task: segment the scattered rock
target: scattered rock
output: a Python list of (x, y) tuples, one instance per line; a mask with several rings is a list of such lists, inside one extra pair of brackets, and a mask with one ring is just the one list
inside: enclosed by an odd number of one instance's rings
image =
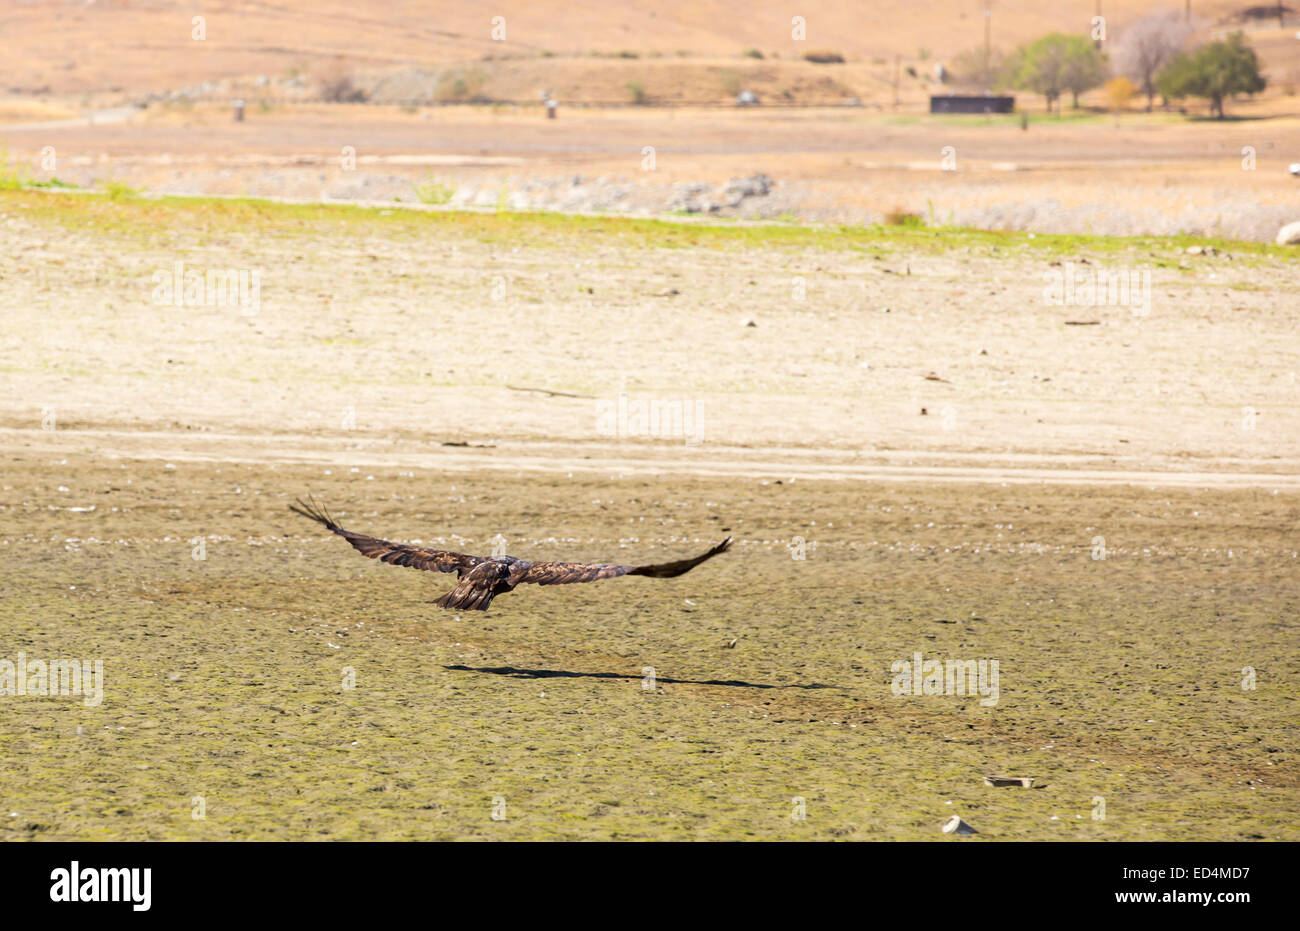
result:
[(946, 834), (966, 834), (966, 835), (978, 833), (975, 829), (955, 814), (942, 827), (942, 832)]
[(1289, 245), (1300, 244), (1300, 220), (1283, 226), (1279, 231), (1276, 238), (1276, 244), (1281, 245)]
[(721, 193), (722, 205), (731, 208), (739, 207), (746, 198), (766, 196), (772, 188), (772, 179), (764, 174), (760, 174), (749, 177), (732, 179), (725, 184)]
[(984, 776), (984, 781), (987, 786), (994, 787), (1011, 787), (1032, 788), (1033, 782), (1033, 777), (1022, 777), (999, 775)]
[(725, 209), (731, 210), (740, 207), (747, 199), (767, 196), (773, 187), (773, 180), (763, 173), (744, 178), (733, 178), (715, 192), (711, 192), (708, 185), (701, 183), (675, 184), (675, 192), (668, 209), (692, 213), (717, 213)]

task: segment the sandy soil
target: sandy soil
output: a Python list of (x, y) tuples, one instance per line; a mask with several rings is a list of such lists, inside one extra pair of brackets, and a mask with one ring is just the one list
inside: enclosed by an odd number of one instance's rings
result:
[[(132, 202), (33, 193), (6, 196), (0, 222), (0, 263), (7, 317), (0, 426), (40, 432), (43, 410), (53, 415), (56, 430), (166, 430), (166, 443), (211, 432), (250, 435), (250, 451), (269, 434), (424, 455), (446, 442), (506, 445), (520, 456), (540, 441), (570, 446), (569, 458), (654, 455), (855, 466), (885, 464), (879, 454), (969, 454), (1007, 465), (1006, 456), (1039, 456), (1084, 468), (1297, 473), (1300, 447), (1294, 304), (1298, 267), (1275, 251), (1187, 255), (1182, 247), (1159, 243), (1079, 244), (955, 235), (848, 235), (778, 227), (720, 227), (394, 211)], [(241, 268), (261, 278), (257, 308), (155, 305), (156, 274), (170, 282), (178, 261), (192, 272)], [(1150, 312), (1123, 306), (1055, 306), (1043, 290), (1067, 265), (1075, 277), (1098, 269), (1150, 273)], [(659, 425), (602, 420), (622, 395), (628, 404), (673, 404), (696, 417)]]

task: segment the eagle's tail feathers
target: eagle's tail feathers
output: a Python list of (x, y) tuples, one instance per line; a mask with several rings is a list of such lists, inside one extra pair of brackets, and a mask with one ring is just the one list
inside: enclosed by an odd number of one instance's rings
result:
[(482, 588), (477, 586), (459, 584), (435, 600), (433, 603), (448, 609), (475, 610), (486, 610), (494, 596), (494, 592), (489, 588)]

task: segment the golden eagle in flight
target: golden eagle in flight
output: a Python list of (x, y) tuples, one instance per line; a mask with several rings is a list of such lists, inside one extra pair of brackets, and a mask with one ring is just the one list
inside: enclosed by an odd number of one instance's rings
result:
[(679, 576), (728, 549), (733, 539), (729, 537), (700, 556), (668, 563), (635, 566), (557, 562), (532, 562), (508, 556), (477, 556), (387, 541), (347, 530), (338, 525), (321, 505), (309, 497), (308, 501), (297, 500), (289, 509), (323, 525), (346, 540), (363, 555), (389, 563), (425, 570), (456, 572), (459, 580), (456, 586), (433, 602), (447, 609), (485, 610), (496, 595), (508, 592), (520, 584), (554, 585), (587, 582), (627, 575), (667, 578)]

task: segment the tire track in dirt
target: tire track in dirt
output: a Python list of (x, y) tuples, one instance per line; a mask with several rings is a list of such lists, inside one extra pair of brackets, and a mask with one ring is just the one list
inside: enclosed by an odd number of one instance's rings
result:
[[(57, 431), (0, 427), (0, 451), (13, 454), (77, 454), (93, 439), (99, 458), (114, 460), (164, 459), (169, 461), (338, 465), (341, 461), (352, 467), (415, 469), (465, 473), (487, 471), (640, 475), (678, 475), (710, 477), (979, 484), (1138, 485), (1154, 487), (1241, 488), (1300, 491), (1300, 473), (1251, 470), (1077, 468), (1078, 457), (1020, 456), (1016, 463), (1006, 463), (1006, 456), (989, 455), (982, 465), (977, 454), (961, 465), (864, 463), (844, 462), (850, 453), (824, 456), (758, 447), (730, 451), (728, 458), (711, 449), (699, 455), (666, 455), (655, 449), (629, 451), (626, 445), (590, 444), (568, 446), (519, 440), (484, 449), (430, 447), (375, 441), (386, 448), (340, 450), (338, 441), (299, 435), (182, 434), (154, 431), (64, 429)], [(934, 453), (894, 451), (889, 454), (922, 460), (945, 458)]]

